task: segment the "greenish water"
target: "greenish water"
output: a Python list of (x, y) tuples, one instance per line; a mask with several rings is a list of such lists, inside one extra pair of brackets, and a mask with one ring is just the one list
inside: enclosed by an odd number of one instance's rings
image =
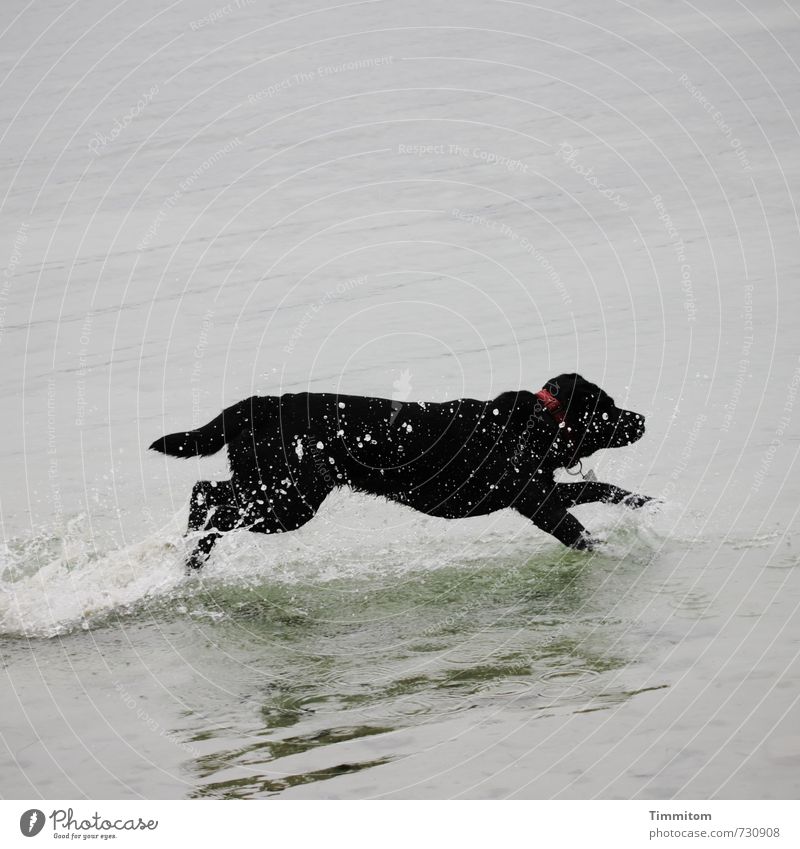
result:
[[(152, 595), (69, 627), (53, 639), (5, 639), (2, 645), (7, 675), (40, 693), (53, 666), (74, 672), (74, 696), (82, 692), (93, 709), (111, 702), (125, 723), (115, 727), (119, 743), (129, 742), (133, 758), (146, 757), (139, 746), (151, 736), (173, 748), (174, 766), (190, 796), (230, 798), (267, 795), (390, 763), (398, 756), (389, 751), (342, 762), (328, 756), (350, 741), (363, 741), (463, 714), (520, 702), (533, 712), (600, 710), (636, 695), (614, 675), (631, 662), (633, 650), (613, 600), (622, 587), (636, 580), (649, 559), (643, 550), (624, 559), (582, 555), (547, 544), (531, 556), (468, 559), (457, 565), (385, 576), (289, 582), (226, 579), (222, 568), (215, 577), (179, 580), (165, 595)], [(319, 768), (273, 774), (273, 767), (302, 754), (309, 758), (321, 754)], [(33, 659), (38, 672), (27, 682), (17, 678)], [(115, 766), (116, 780), (126, 781), (124, 762)], [(171, 677), (175, 663), (181, 664), (180, 686)]]
[[(299, 540), (307, 561), (292, 556), (289, 536), (264, 547), (256, 537), (232, 534), (200, 579), (180, 574), (180, 541), (152, 539), (130, 551), (100, 555), (87, 552), (25, 572), (32, 546), (22, 544), (3, 573), (7, 601), (16, 594), (18, 620), (8, 604), (1, 649), (5, 680), (2, 697), (8, 753), (4, 763), (6, 795), (243, 798), (273, 796), (630, 795), (634, 783), (648, 795), (678, 795), (682, 781), (708, 783), (705, 747), (658, 742), (720, 734), (735, 746), (741, 713), (761, 690), (758, 673), (779, 687), (794, 649), (764, 636), (784, 619), (798, 580), (797, 557), (775, 549), (768, 569), (752, 570), (779, 538), (683, 541), (663, 534), (675, 515), (672, 506), (633, 513), (620, 508), (596, 508), (595, 525), (604, 515), (606, 543), (593, 554), (571, 552), (509, 519), (483, 536), (506, 553), (480, 556), (465, 537), (458, 559), (447, 561), (425, 522), (413, 523), (404, 548), (367, 569), (375, 545), (383, 552), (387, 535), (373, 535), (356, 560), (348, 549), (314, 549), (313, 537)], [(758, 664), (735, 647), (760, 643), (771, 648)], [(785, 785), (781, 753), (762, 754)], [(744, 591), (751, 605), (731, 616), (724, 612)], [(379, 516), (383, 507), (370, 502), (357, 509)], [(29, 635), (7, 633), (25, 620)], [(45, 539), (34, 546), (51, 556)], [(776, 708), (784, 696), (773, 690)], [(106, 599), (100, 588), (116, 588)]]

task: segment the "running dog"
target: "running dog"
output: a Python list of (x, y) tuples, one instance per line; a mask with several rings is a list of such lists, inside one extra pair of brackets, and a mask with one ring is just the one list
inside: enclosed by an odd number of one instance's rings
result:
[(382, 398), (307, 392), (277, 396), (253, 396), (230, 407), (200, 429), (166, 435), (155, 441), (149, 448), (176, 457), (208, 456), (227, 446), (232, 475), (229, 481), (198, 481), (191, 494), (188, 533), (203, 532), (186, 563), (189, 570), (201, 568), (221, 534), (239, 528), (261, 533), (279, 533), (297, 529), (311, 519), (329, 493), (340, 486), (384, 497), (430, 515), (452, 519), (481, 515), (511, 507), (568, 547), (590, 549), (594, 541), (568, 508), (591, 502), (625, 503), (636, 508), (652, 499), (596, 480), (556, 484), (553, 473), (562, 468), (570, 469), (600, 449), (628, 446), (645, 434), (645, 416), (618, 408), (611, 397), (599, 387), (575, 373), (558, 375), (537, 392), (508, 391), (489, 401), (461, 399), (440, 403), (394, 401)]

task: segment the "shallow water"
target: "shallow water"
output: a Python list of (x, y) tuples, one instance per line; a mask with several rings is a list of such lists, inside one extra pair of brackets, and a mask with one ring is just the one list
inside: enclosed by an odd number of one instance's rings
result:
[[(718, 0), (702, 8), (575, 4), (552, 12), (515, 3), (361, 4), (326, 10), (302, 3), (237, 6), (210, 25), (202, 3), (123, 9), (97, 20), (83, 7), (52, 7), (53, 23), (23, 13), (0, 43), (4, 224), (0, 242), (0, 343), (6, 438), (0, 448), (0, 652), (2, 656), (0, 794), (5, 797), (794, 797), (800, 791), (798, 453), (797, 234), (797, 16), (780, 2), (759, 4), (758, 15)], [(183, 463), (143, 451), (160, 434), (200, 424), (246, 394), (304, 390), (360, 392), (403, 400), (487, 397), (575, 369), (603, 385), (620, 404), (647, 414), (648, 432), (634, 447), (601, 453), (589, 463), (599, 477), (663, 499), (637, 513), (613, 506), (583, 506), (576, 513), (605, 543), (592, 554), (570, 552), (511, 512), (451, 523), (364, 496), (335, 492), (311, 524), (275, 539), (235, 533), (222, 541), (201, 577), (182, 574), (186, 502), (193, 481), (226, 477), (224, 457)], [(112, 139), (112, 129), (154, 85), (158, 89)]]

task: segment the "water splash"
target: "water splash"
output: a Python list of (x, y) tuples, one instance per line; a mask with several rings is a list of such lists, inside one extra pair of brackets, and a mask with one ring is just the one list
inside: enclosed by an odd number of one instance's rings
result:
[[(216, 605), (197, 605), (197, 600), (209, 592), (229, 600), (238, 616), (247, 616), (247, 605), (255, 605), (251, 590), (269, 585), (304, 586), (345, 580), (362, 582), (371, 593), (388, 583), (451, 568), (458, 574), (486, 563), (523, 564), (536, 557), (555, 564), (577, 558), (582, 564), (587, 557), (564, 548), (511, 511), (460, 521), (439, 520), (371, 497), (341, 493), (329, 499), (313, 522), (290, 534), (271, 537), (234, 532), (221, 541), (201, 575), (185, 576), (183, 565), (187, 544), (182, 535), (186, 517), (179, 512), (144, 540), (122, 547), (102, 546), (87, 516), (74, 517), (59, 534), (49, 530), (8, 542), (0, 555), (0, 635), (23, 637), (50, 637), (81, 629), (100, 627), (121, 616), (189, 613), (217, 618), (226, 614)], [(596, 509), (591, 522), (604, 542), (601, 556), (647, 560), (665, 539), (656, 512), (647, 509), (636, 512), (605, 507)], [(303, 617), (307, 612), (299, 605), (292, 614)]]

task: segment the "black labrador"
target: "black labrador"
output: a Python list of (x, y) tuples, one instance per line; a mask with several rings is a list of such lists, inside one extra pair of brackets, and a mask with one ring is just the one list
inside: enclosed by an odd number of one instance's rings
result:
[(388, 399), (325, 393), (301, 393), (249, 398), (230, 407), (200, 429), (167, 435), (155, 441), (150, 448), (175, 457), (207, 456), (227, 445), (232, 473), (230, 481), (199, 481), (192, 490), (188, 532), (204, 531), (186, 564), (190, 568), (200, 568), (221, 534), (241, 527), (261, 534), (291, 531), (310, 521), (330, 491), (342, 486), (385, 497), (435, 517), (460, 518), (485, 514), (511, 507), (569, 547), (590, 549), (593, 541), (568, 508), (588, 502), (622, 502), (638, 508), (652, 499), (597, 481), (555, 483), (554, 471), (573, 467), (599, 449), (630, 445), (644, 435), (644, 416), (618, 408), (607, 392), (577, 374), (561, 374), (538, 392), (508, 391), (489, 401), (461, 399), (441, 403), (392, 401)]

